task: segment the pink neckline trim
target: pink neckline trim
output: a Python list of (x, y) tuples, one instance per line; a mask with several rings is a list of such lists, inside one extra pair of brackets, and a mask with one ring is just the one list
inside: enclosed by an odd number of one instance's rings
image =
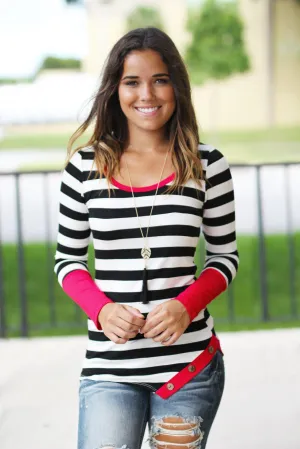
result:
[[(133, 187), (132, 191), (137, 192), (144, 192), (154, 190), (156, 190), (158, 184), (154, 184), (154, 185), (139, 187)], [(122, 190), (126, 191), (131, 192), (131, 187), (120, 183), (112, 177), (112, 184)], [(175, 179), (175, 173), (172, 173), (171, 175), (164, 179), (159, 183), (159, 188), (162, 187), (168, 183)]]

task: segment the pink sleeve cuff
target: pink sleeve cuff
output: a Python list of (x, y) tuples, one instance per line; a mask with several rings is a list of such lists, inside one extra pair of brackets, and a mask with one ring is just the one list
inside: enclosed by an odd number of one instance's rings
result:
[(195, 282), (187, 287), (183, 292), (178, 295), (175, 299), (181, 302), (185, 306), (190, 317), (191, 321), (198, 315), (200, 311), (204, 309), (207, 305), (227, 288), (227, 283), (223, 275), (217, 270), (213, 268), (208, 268), (203, 271)]
[(71, 272), (66, 275), (62, 282), (62, 287), (65, 292), (74, 302), (78, 304), (81, 308), (94, 323), (97, 329), (101, 331), (101, 326), (98, 320), (98, 316), (102, 308), (107, 304), (114, 302), (106, 296), (96, 285), (89, 272), (79, 269)]

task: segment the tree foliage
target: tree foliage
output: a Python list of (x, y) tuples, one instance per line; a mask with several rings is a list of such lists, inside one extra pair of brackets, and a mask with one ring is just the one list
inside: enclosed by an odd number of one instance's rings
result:
[(220, 2), (217, 0), (205, 0), (202, 6), (190, 12), (187, 24), (188, 28), (191, 33), (191, 41), (187, 48), (185, 59), (190, 72), (192, 82), (196, 84), (200, 84), (209, 79), (224, 79), (235, 73), (240, 73), (249, 70), (250, 64), (246, 51), (243, 36), (243, 24), (237, 10), (236, 5), (232, 3)]
[(162, 30), (163, 28), (163, 22), (159, 10), (153, 7), (138, 6), (128, 15), (126, 23), (126, 30), (129, 31), (136, 28), (141, 28), (145, 27), (152, 26), (156, 27)]
[(81, 61), (76, 59), (70, 58), (60, 58), (52, 56), (47, 56), (44, 60), (41, 66), (40, 70), (47, 69), (80, 69), (81, 67)]

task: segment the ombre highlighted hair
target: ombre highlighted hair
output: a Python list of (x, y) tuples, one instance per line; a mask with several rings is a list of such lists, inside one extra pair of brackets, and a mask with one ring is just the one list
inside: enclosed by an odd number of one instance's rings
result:
[[(87, 146), (92, 146), (95, 152), (94, 161), (96, 168), (96, 175), (101, 177), (105, 175), (109, 185), (115, 172), (119, 170), (120, 159), (128, 138), (128, 132), (127, 119), (120, 107), (118, 93), (118, 89), (123, 71), (124, 60), (129, 53), (133, 51), (153, 50), (159, 53), (169, 72), (170, 80), (174, 90), (176, 105), (174, 113), (165, 126), (166, 130), (166, 138), (170, 141), (172, 160), (176, 174), (175, 180), (166, 192), (170, 192), (184, 185), (190, 178), (200, 185), (203, 178), (203, 173), (199, 150), (199, 132), (191, 96), (191, 88), (188, 74), (181, 56), (171, 38), (165, 32), (153, 27), (134, 29), (124, 35), (114, 46), (110, 52), (103, 69), (100, 86), (92, 100), (92, 106), (88, 117), (72, 135), (68, 144), (68, 162), (75, 152)], [(75, 142), (89, 127), (92, 127), (92, 136), (85, 144), (72, 149)]]

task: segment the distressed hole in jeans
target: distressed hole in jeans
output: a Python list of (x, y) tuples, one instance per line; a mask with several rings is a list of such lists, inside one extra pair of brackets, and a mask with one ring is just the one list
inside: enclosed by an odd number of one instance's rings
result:
[(201, 424), (204, 420), (200, 417), (195, 417), (168, 416), (159, 418), (153, 416), (152, 420), (150, 440), (151, 449), (201, 449), (201, 442), (204, 436), (204, 433), (201, 429)]
[(121, 448), (116, 448), (116, 446), (115, 445), (111, 445), (110, 444), (106, 445), (100, 446), (97, 448), (94, 449), (128, 449), (127, 445), (122, 445)]

